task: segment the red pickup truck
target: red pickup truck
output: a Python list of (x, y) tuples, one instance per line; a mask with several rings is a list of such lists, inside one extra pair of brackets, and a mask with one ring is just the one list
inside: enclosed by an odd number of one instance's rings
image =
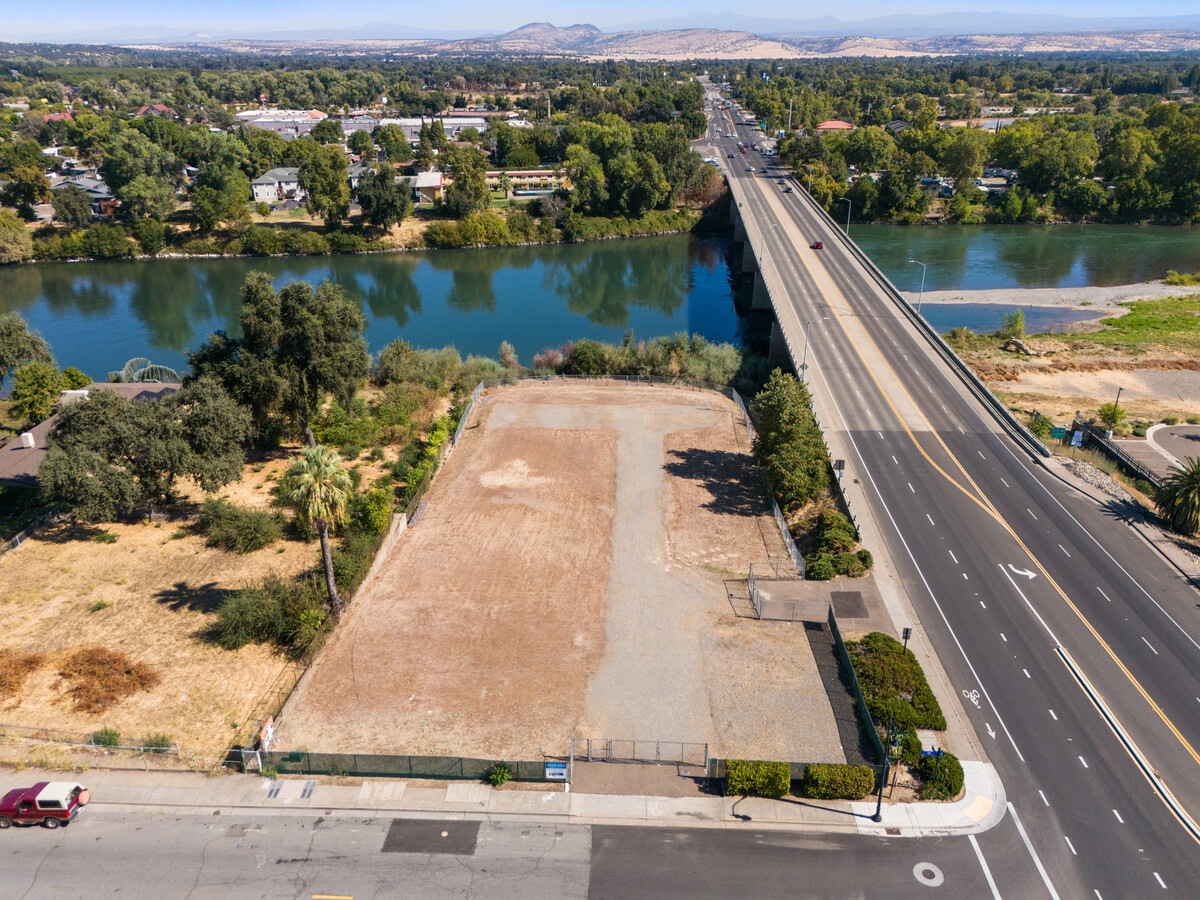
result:
[(68, 825), (82, 810), (89, 800), (89, 792), (82, 785), (72, 782), (39, 782), (30, 787), (11, 790), (0, 799), (0, 830), (16, 824), (41, 824), (50, 829)]

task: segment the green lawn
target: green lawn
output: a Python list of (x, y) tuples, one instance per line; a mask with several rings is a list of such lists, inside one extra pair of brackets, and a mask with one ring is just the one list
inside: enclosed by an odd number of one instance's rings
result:
[(1128, 313), (1120, 317), (1101, 319), (1104, 330), (1079, 334), (1056, 335), (1061, 340), (1077, 339), (1089, 341), (1119, 350), (1135, 353), (1156, 345), (1182, 351), (1189, 351), (1200, 355), (1200, 298), (1170, 298), (1136, 301), (1130, 304)]

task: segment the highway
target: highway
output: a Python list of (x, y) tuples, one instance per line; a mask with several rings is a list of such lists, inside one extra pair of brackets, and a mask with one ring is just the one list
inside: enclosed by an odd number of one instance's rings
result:
[[(808, 198), (799, 178), (782, 185), (761, 171), (771, 160), (753, 152), (738, 154), (729, 111), (713, 115), (724, 136), (710, 138), (727, 173), (794, 360), (809, 327), (807, 380), (831, 430), (848, 450), (847, 477), (858, 480), (890, 560), (978, 735), (1004, 782), (1010, 804), (1024, 830), (1022, 839), (1047, 895), (1117, 897), (1195, 894), (1200, 865), (1189, 819), (1200, 817), (1200, 595), (1123, 521), (1128, 511), (1083, 496), (1019, 448), (944, 362), (854, 255), (841, 229)], [(759, 140), (762, 133), (738, 126), (742, 141)]]

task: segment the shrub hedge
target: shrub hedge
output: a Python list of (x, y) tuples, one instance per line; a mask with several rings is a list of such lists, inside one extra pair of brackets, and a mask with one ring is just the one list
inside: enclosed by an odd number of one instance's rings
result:
[(319, 635), (326, 616), (315, 586), (304, 579), (284, 580), (272, 575), (257, 586), (242, 589), (227, 596), (219, 607), (217, 617), (209, 636), (213, 642), (225, 649), (236, 649), (251, 643), (271, 643), (295, 657), (302, 656), (312, 646)]
[(917, 728), (939, 730), (946, 729), (946, 720), (914, 654), (889, 635), (873, 632), (859, 641), (846, 643), (855, 671), (873, 720), (881, 729), (887, 726), (890, 712), (893, 728), (903, 730)]
[(283, 525), (278, 516), (267, 511), (237, 506), (225, 498), (210, 497), (205, 500), (195, 528), (205, 536), (208, 546), (240, 554), (250, 553), (267, 547), (281, 539), (283, 534)]
[(787, 794), (791, 784), (790, 765), (785, 762), (754, 761), (748, 760), (728, 760), (726, 766), (726, 791), (727, 795), (756, 796), (772, 798), (780, 798)]
[(802, 787), (803, 795), (808, 798), (830, 800), (834, 799), (859, 800), (869, 795), (874, 788), (876, 780), (875, 771), (870, 766), (843, 764), (821, 764), (813, 763), (806, 766)]
[(948, 753), (937, 755), (921, 756), (916, 766), (917, 774), (922, 782), (920, 794), (922, 800), (952, 800), (962, 791), (964, 783), (964, 775), (961, 764), (955, 755)]

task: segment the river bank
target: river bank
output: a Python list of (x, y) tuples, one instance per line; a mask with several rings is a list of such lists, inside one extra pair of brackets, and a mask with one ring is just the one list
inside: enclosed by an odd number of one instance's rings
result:
[[(1200, 286), (1183, 286), (1169, 285), (1161, 280), (1133, 284), (1101, 286), (1032, 288), (997, 288), (993, 289), (924, 291), (923, 296), (918, 292), (900, 292), (905, 299), (915, 306), (919, 299), (922, 304), (983, 304), (1028, 307), (1045, 307), (1086, 310), (1091, 314), (1100, 313), (1107, 317), (1119, 316), (1128, 311), (1127, 303), (1137, 300), (1200, 296)], [(1098, 326), (1089, 320), (1080, 323), (1080, 330)]]

